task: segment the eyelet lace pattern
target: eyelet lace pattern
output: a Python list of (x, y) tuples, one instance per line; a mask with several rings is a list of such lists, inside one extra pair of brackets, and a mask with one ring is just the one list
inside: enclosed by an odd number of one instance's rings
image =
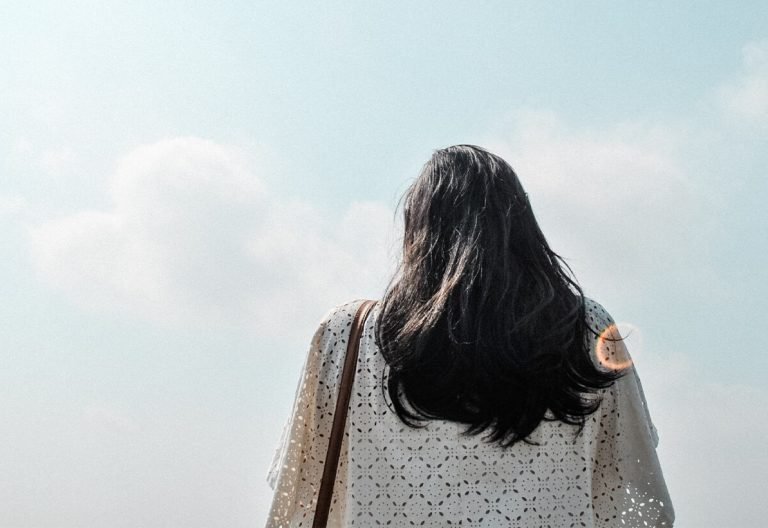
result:
[[(634, 365), (611, 387), (600, 392), (603, 400), (599, 410), (588, 418), (582, 433), (576, 436), (576, 427), (555, 421), (543, 421), (531, 437), (539, 446), (519, 442), (507, 450), (483, 441), (481, 436), (465, 436), (461, 425), (446, 421), (430, 421), (423, 430), (406, 427), (386, 404), (386, 364), (372, 337), (378, 305), (369, 316), (361, 339), (358, 363), (328, 526), (448, 527), (672, 527), (674, 514), (656, 454), (658, 439)], [(361, 301), (355, 301), (336, 307), (326, 316), (313, 337), (291, 412), (267, 479), (275, 491), (266, 527), (311, 527), (333, 415), (336, 394), (352, 319)], [(591, 342), (594, 360), (605, 364), (605, 359), (631, 365), (631, 359), (621, 343), (594, 338)], [(588, 323), (600, 334), (614, 325), (612, 318), (597, 302), (586, 300)]]

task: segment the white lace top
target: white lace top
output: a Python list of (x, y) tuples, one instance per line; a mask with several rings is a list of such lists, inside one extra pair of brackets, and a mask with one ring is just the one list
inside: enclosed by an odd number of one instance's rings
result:
[[(449, 421), (432, 421), (423, 429), (408, 428), (390, 409), (382, 386), (386, 364), (374, 342), (373, 331), (379, 305), (369, 315), (360, 345), (360, 352), (328, 526), (533, 527), (645, 527), (672, 526), (674, 514), (655, 450), (658, 442), (635, 367), (602, 394), (604, 398), (599, 410), (588, 418), (581, 434), (576, 436), (576, 427), (554, 421), (541, 423), (530, 439), (541, 445), (519, 442), (507, 450), (483, 441), (481, 436), (462, 436), (463, 426)], [(350, 325), (360, 300), (334, 308), (320, 325), (312, 341), (290, 416), (267, 479), (275, 492), (267, 523), (268, 527), (311, 527)], [(612, 341), (596, 338), (591, 343), (595, 359), (604, 364), (631, 364), (628, 354)], [(588, 319), (598, 333), (613, 325), (612, 318), (597, 302), (587, 300)]]

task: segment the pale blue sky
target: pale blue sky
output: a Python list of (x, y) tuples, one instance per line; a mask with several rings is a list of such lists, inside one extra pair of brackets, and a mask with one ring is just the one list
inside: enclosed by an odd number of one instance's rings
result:
[(768, 308), (767, 240), (768, 4), (677, 2), (389, 2), (385, 3), (231, 2), (22, 2), (0, 8), (0, 264), (3, 279), (1, 316), (0, 433), (12, 446), (0, 454), (0, 527), (261, 526), (271, 497), (264, 479), (314, 326), (332, 305), (352, 298), (379, 295), (398, 250), (391, 219), (398, 198), (433, 149), (456, 143), (478, 143), (502, 154), (519, 173), (552, 246), (568, 257), (587, 292), (634, 331), (634, 353), (661, 438), (660, 452), (681, 526), (759, 526), (768, 514), (758, 491), (768, 467), (762, 448), (768, 429), (763, 329)]

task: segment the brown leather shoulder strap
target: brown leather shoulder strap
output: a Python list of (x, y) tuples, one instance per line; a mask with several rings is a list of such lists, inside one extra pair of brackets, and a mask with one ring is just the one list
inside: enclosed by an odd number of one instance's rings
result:
[(359, 349), (359, 344), (366, 318), (377, 301), (367, 300), (362, 303), (354, 317), (350, 330), (345, 359), (329, 442), (313, 523), (313, 528), (325, 528), (328, 518), (341, 448), (347, 415), (356, 368)]

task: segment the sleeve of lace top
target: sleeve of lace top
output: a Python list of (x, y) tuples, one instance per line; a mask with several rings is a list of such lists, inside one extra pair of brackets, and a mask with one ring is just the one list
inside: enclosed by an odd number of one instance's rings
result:
[(598, 526), (659, 527), (671, 527), (674, 520), (674, 512), (656, 452), (659, 437), (650, 415), (638, 373), (610, 315), (596, 303), (592, 313), (599, 333), (594, 346), (596, 359), (601, 368), (623, 369), (624, 374), (613, 386), (601, 391), (603, 401), (596, 415), (598, 429), (593, 450), (593, 468), (592, 487), (593, 505)]
[(274, 491), (283, 470), (290, 470), (292, 454), (296, 447), (301, 448), (301, 440), (306, 436), (308, 423), (313, 420), (314, 408), (308, 404), (316, 391), (317, 379), (316, 374), (321, 342), (325, 328), (324, 320), (317, 329), (312, 339), (307, 356), (302, 367), (295, 394), (294, 401), (291, 412), (284, 425), (280, 441), (276, 450), (266, 479)]
[(314, 335), (303, 367), (291, 413), (284, 427), (282, 436), (267, 477), (274, 494), (267, 523), (268, 527), (306, 526), (311, 525), (332, 423), (338, 382), (341, 374), (348, 329), (357, 306), (350, 303), (332, 309), (324, 318)]

